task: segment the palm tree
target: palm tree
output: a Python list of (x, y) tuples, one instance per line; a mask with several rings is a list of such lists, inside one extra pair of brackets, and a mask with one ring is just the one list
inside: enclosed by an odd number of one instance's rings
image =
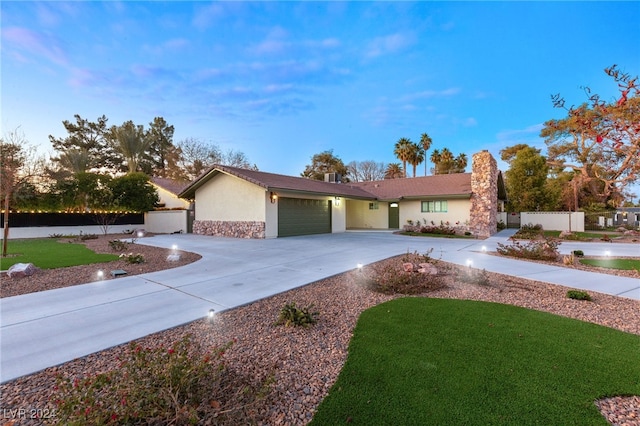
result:
[(454, 161), (455, 167), (455, 172), (458, 173), (464, 173), (466, 167), (468, 162), (466, 154), (462, 153), (456, 157)]
[(397, 141), (395, 145), (394, 154), (398, 159), (402, 161), (404, 174), (404, 177), (406, 177), (406, 166), (411, 154), (411, 146), (413, 143), (407, 138), (402, 138)]
[(402, 167), (400, 163), (390, 163), (387, 167), (385, 172), (384, 179), (394, 179), (403, 177), (404, 173)]
[(433, 174), (439, 174), (438, 171), (438, 164), (440, 163), (441, 159), (441, 155), (439, 150), (435, 149), (432, 153), (430, 157), (430, 159), (434, 165), (433, 172)]
[(417, 165), (423, 162), (425, 158), (424, 152), (418, 144), (412, 143), (410, 144), (408, 163), (413, 166), (413, 177), (416, 177), (416, 171)]
[(137, 171), (141, 161), (145, 156), (150, 142), (149, 138), (144, 138), (144, 133), (143, 126), (134, 124), (131, 120), (126, 122), (121, 126), (112, 128), (113, 141), (114, 141), (116, 150), (120, 152), (125, 159), (130, 173)]
[(59, 161), (62, 167), (74, 174), (86, 172), (90, 167), (90, 160), (88, 151), (84, 148), (73, 148), (65, 151), (59, 156)]
[(432, 140), (427, 133), (423, 133), (421, 136), (420, 144), (424, 153), (425, 169), (425, 177), (427, 174), (427, 163), (426, 158), (427, 152), (430, 148), (432, 143)]
[(452, 153), (448, 148), (444, 148), (440, 155), (440, 160), (438, 166), (436, 167), (440, 174), (446, 174), (450, 173), (454, 165), (454, 157)]

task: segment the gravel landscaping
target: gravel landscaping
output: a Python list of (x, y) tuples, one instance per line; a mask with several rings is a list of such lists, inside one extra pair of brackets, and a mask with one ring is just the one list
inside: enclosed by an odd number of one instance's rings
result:
[[(269, 425), (303, 425), (310, 421), (316, 408), (335, 381), (346, 359), (348, 346), (356, 321), (363, 310), (397, 296), (376, 293), (357, 285), (359, 271), (351, 271), (241, 307), (218, 314), (214, 324), (208, 323), (205, 319), (143, 338), (138, 341), (144, 347), (167, 347), (188, 333), (206, 349), (234, 342), (224, 355), (224, 363), (231, 377), (237, 377), (238, 383), (251, 384), (256, 388), (269, 383), (269, 390), (265, 396), (242, 406), (234, 406), (232, 400), (220, 408), (236, 419), (234, 423), (222, 423), (213, 414), (201, 424), (237, 424), (237, 418), (246, 423)], [(488, 283), (482, 285), (463, 282), (457, 278), (461, 267), (436, 261), (444, 286), (420, 296), (490, 301), (510, 304), (588, 321), (640, 336), (640, 301), (590, 292), (593, 302), (573, 300), (566, 297), (568, 288), (491, 273), (487, 273)], [(4, 424), (40, 425), (42, 420), (23, 420), (12, 423), (6, 413), (10, 409), (41, 410), (54, 407), (50, 401), (58, 375), (80, 377), (117, 368), (123, 347), (115, 347), (0, 385), (1, 405), (5, 413)], [(35, 276), (14, 280), (2, 278), (2, 297), (91, 281), (97, 265), (38, 272)], [(166, 263), (167, 249), (132, 244), (126, 252), (142, 253), (146, 260), (145, 264), (124, 266), (116, 262), (100, 266), (104, 269), (125, 269), (131, 274), (148, 272), (181, 265), (199, 259), (197, 255), (183, 252), (181, 262)], [(640, 396), (609, 398), (595, 402), (611, 425), (640, 425)], [(318, 323), (308, 328), (278, 326), (274, 324), (282, 307), (291, 301), (300, 306), (311, 306), (319, 312)], [(86, 245), (97, 251), (112, 252), (108, 246), (108, 239), (102, 237), (96, 240), (88, 240)], [(401, 261), (396, 257), (381, 262), (394, 265)], [(637, 351), (630, 347), (629, 356), (639, 357)]]

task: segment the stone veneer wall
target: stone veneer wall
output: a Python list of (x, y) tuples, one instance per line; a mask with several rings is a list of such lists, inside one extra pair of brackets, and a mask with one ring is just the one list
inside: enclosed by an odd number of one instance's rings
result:
[(215, 221), (205, 220), (201, 221), (197, 220), (193, 224), (193, 233), (196, 234), (214, 236), (220, 236), (238, 238), (245, 238), (264, 239), (266, 235), (265, 230), (265, 222), (257, 221)]
[(477, 235), (483, 237), (487, 237), (497, 232), (498, 193), (498, 171), (497, 162), (489, 152), (485, 150), (472, 155), (472, 165), (471, 186), (472, 194), (471, 198), (470, 227), (472, 232)]

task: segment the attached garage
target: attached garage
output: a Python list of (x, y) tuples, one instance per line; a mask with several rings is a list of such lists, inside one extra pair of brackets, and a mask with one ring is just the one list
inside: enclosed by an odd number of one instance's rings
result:
[(327, 200), (292, 198), (283, 197), (278, 199), (278, 237), (328, 233), (332, 233), (331, 214), (331, 201)]

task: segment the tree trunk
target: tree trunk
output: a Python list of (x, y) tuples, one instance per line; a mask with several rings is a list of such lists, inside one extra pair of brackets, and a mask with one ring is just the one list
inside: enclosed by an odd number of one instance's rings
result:
[(9, 232), (9, 207), (10, 195), (8, 192), (5, 197), (4, 210), (4, 227), (3, 238), (2, 257), (6, 257), (7, 255), (8, 240)]

